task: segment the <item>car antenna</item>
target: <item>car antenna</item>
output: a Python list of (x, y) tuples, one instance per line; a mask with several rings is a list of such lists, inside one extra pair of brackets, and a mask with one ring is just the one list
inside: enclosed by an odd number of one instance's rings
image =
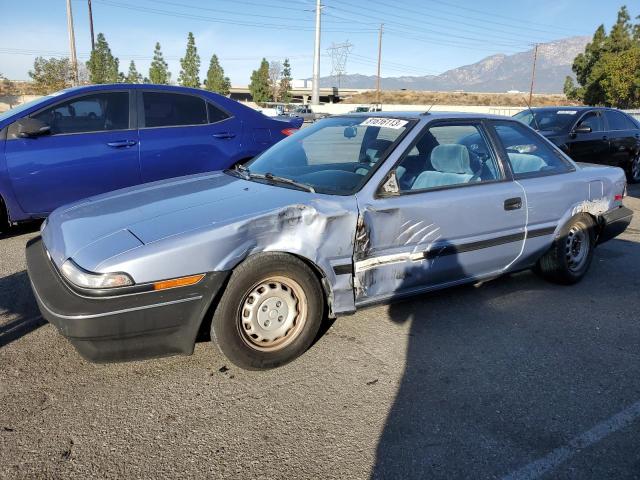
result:
[(523, 97), (528, 109), (531, 114), (536, 127), (536, 130), (540, 131), (540, 127), (538, 123), (537, 119), (529, 103), (526, 98)]
[(425, 113), (424, 111), (422, 114), (423, 115), (428, 115), (431, 110), (435, 104), (436, 103), (432, 103), (428, 108)]

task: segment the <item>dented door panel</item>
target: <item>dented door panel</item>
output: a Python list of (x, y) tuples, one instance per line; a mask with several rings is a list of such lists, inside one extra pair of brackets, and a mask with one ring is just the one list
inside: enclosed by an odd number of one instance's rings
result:
[[(479, 279), (502, 272), (520, 255), (523, 247), (526, 218), (526, 206), (522, 188), (514, 182), (493, 183), (374, 199), (368, 202), (359, 199), (359, 213), (354, 256), (356, 303), (366, 303), (385, 299), (419, 290), (434, 288), (475, 278)], [(504, 200), (516, 197), (522, 198), (522, 208), (508, 211), (504, 210)]]

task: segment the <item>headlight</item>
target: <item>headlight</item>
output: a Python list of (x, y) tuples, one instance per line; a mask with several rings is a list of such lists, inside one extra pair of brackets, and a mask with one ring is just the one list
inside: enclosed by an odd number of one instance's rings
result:
[(83, 288), (98, 289), (104, 289), (128, 286), (135, 284), (130, 276), (124, 273), (113, 273), (99, 274), (86, 271), (81, 268), (69, 259), (62, 265), (61, 270), (63, 274), (69, 281), (75, 285)]

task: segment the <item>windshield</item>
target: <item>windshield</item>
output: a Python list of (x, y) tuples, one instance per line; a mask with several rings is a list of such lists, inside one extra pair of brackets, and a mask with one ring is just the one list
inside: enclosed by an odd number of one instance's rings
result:
[(514, 118), (537, 130), (550, 131), (559, 131), (563, 130), (571, 124), (576, 118), (578, 111), (569, 109), (560, 109), (556, 110), (525, 110), (515, 115)]
[(30, 101), (22, 104), (12, 109), (5, 111), (7, 112), (0, 113), (0, 122), (14, 115), (24, 111), (31, 107), (49, 99), (53, 97), (53, 95), (47, 95), (49, 96), (44, 96)]
[(279, 177), (303, 184), (320, 193), (347, 195), (354, 193), (362, 187), (378, 164), (390, 153), (398, 140), (414, 123), (408, 120), (378, 117), (332, 117), (315, 123), (278, 143), (250, 162), (246, 166), (251, 175), (267, 175), (271, 177)]

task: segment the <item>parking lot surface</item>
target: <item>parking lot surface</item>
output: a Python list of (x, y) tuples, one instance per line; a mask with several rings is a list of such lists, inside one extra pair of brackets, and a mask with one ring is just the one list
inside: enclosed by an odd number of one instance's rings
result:
[(5, 478), (324, 478), (573, 478), (577, 479), (640, 478), (640, 188), (634, 187), (625, 201), (637, 214), (626, 234), (598, 248), (589, 275), (579, 285), (564, 287), (549, 284), (527, 271), (476, 286), (460, 287), (388, 305), (363, 310), (352, 316), (339, 318), (304, 356), (284, 368), (266, 372), (245, 372), (234, 367), (208, 342), (198, 343), (194, 356), (105, 365), (88, 364), (37, 312), (25, 270), (24, 245), (37, 234), (37, 226), (22, 226), (0, 240), (0, 477)]

